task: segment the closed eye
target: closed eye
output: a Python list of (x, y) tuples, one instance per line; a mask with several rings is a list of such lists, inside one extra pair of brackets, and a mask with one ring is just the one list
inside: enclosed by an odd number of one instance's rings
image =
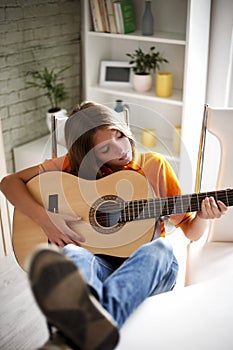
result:
[(107, 154), (109, 152), (110, 148), (109, 146), (106, 146), (104, 147), (100, 150), (98, 151), (103, 154)]
[(126, 136), (120, 131), (117, 131), (116, 138), (122, 138)]

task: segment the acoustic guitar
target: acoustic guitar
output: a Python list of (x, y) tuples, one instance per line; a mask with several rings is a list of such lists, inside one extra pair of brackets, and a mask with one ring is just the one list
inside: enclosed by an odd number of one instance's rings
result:
[[(36, 201), (52, 212), (81, 216), (83, 220), (70, 226), (73, 230), (82, 234), (86, 242), (79, 244), (92, 252), (122, 257), (127, 257), (143, 244), (150, 241), (153, 237), (155, 225), (159, 217), (196, 211), (200, 210), (202, 200), (207, 196), (213, 196), (216, 200), (220, 200), (228, 206), (233, 205), (233, 190), (224, 190), (163, 198), (155, 198), (151, 187), (144, 176), (134, 171), (127, 170), (118, 172), (96, 181), (85, 180), (67, 173), (56, 171), (46, 172), (33, 178), (27, 183), (27, 187)], [(24, 268), (25, 257), (39, 244), (48, 242), (47, 237), (39, 225), (15, 208), (13, 223), (13, 246), (15, 255), (20, 266)]]

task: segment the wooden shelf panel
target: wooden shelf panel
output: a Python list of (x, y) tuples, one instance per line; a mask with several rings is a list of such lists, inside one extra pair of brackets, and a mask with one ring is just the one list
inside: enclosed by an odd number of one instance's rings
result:
[(127, 34), (119, 34), (107, 33), (90, 31), (87, 33), (91, 36), (93, 36), (102, 37), (110, 39), (132, 40), (141, 41), (145, 42), (146, 41), (153, 43), (161, 43), (168, 44), (181, 45), (185, 46), (186, 44), (185, 36), (183, 34), (164, 32), (155, 32), (153, 36), (143, 36), (141, 35), (141, 31), (137, 30), (137, 31)]
[(168, 98), (161, 98), (156, 96), (154, 90), (152, 90), (148, 92), (143, 93), (143, 94), (136, 91), (131, 87), (125, 87), (121, 86), (117, 87), (111, 87), (107, 86), (107, 87), (96, 85), (97, 86), (88, 87), (91, 89), (99, 92), (106, 93), (112, 95), (116, 95), (120, 92), (121, 95), (125, 97), (130, 97), (139, 99), (143, 99), (144, 101), (148, 100), (161, 103), (179, 106), (183, 105), (182, 97), (184, 91), (180, 90), (173, 89), (172, 94), (172, 96)]

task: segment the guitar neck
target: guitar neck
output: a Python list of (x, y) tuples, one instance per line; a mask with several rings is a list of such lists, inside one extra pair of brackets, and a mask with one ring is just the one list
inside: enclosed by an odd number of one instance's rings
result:
[(207, 192), (199, 193), (194, 193), (190, 195), (175, 196), (163, 198), (150, 199), (142, 200), (138, 200), (127, 202), (122, 203), (121, 214), (121, 221), (125, 222), (140, 219), (158, 218), (161, 216), (168, 216), (174, 214), (183, 214), (181, 213), (200, 211), (202, 201), (207, 197), (213, 197), (216, 201), (219, 200), (223, 202), (227, 206), (233, 206), (233, 189), (225, 190)]

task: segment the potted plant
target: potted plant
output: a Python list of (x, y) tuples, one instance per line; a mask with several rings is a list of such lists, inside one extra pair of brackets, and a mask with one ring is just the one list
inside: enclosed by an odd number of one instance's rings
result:
[(159, 51), (156, 51), (156, 47), (151, 46), (149, 52), (145, 53), (141, 48), (136, 49), (133, 53), (127, 53), (126, 55), (131, 59), (129, 63), (132, 67), (134, 73), (133, 84), (135, 90), (142, 92), (149, 91), (152, 85), (152, 81), (151, 72), (155, 73), (156, 69), (159, 69), (161, 63), (168, 63), (168, 60), (161, 55)]
[(47, 124), (50, 131), (51, 129), (51, 115), (56, 114), (56, 118), (63, 118), (67, 116), (67, 111), (64, 109), (62, 109), (60, 104), (68, 97), (65, 88), (64, 83), (58, 81), (62, 73), (70, 67), (66, 67), (56, 72), (55, 73), (54, 69), (49, 70), (46, 66), (43, 71), (33, 70), (27, 72), (27, 76), (32, 76), (33, 80), (27, 82), (27, 85), (41, 89), (45, 91), (45, 94), (48, 98), (50, 103), (50, 107), (47, 113)]

